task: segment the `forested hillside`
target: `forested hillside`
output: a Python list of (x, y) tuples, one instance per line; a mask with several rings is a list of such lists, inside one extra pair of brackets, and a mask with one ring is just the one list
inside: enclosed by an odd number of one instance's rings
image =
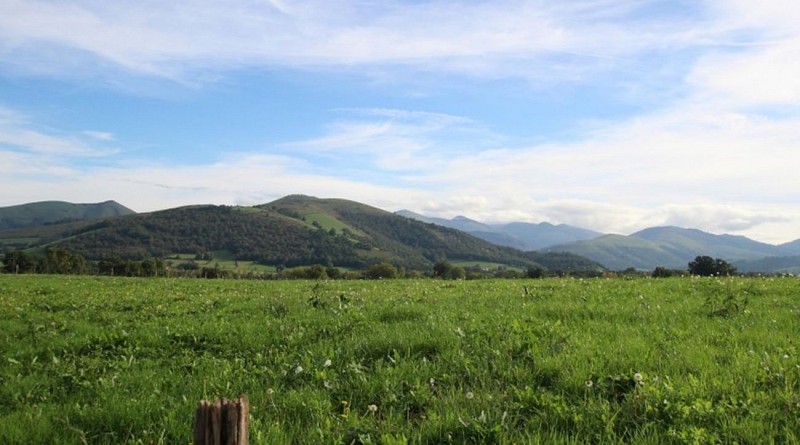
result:
[[(601, 270), (599, 265), (576, 255), (529, 253), (494, 245), (460, 231), (412, 220), (366, 205), (351, 201), (294, 195), (257, 207), (191, 206), (104, 220), (90, 225), (72, 226), (58, 237), (58, 226), (52, 227), (51, 237), (39, 239), (77, 253), (91, 260), (113, 257), (141, 259), (179, 254), (205, 256), (222, 252), (229, 258), (277, 266), (292, 266), (318, 264), (341, 267), (361, 268), (381, 262), (387, 262), (406, 269), (427, 270), (438, 260), (488, 262), (516, 267), (538, 267), (546, 270), (571, 271)], [(36, 242), (32, 240), (29, 249), (36, 249)], [(14, 232), (22, 240), (27, 234)]]

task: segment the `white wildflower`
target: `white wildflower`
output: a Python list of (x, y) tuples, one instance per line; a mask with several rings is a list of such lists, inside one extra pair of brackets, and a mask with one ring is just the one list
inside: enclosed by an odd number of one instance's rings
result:
[(326, 359), (326, 360), (322, 366), (326, 368), (332, 366), (332, 361), (330, 359)]
[(295, 375), (300, 374), (303, 372), (304, 372), (304, 368), (302, 366), (298, 365), (295, 369), (294, 371)]
[(466, 394), (466, 398), (470, 400), (474, 398), (474, 394), (471, 392), (467, 392)]

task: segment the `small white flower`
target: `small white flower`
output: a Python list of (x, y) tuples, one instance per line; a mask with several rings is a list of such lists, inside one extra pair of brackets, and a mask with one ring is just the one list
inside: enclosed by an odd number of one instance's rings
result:
[(434, 378), (430, 378), (429, 382), (431, 386), (435, 385), (435, 380)]
[(474, 398), (474, 394), (471, 392), (467, 392), (466, 394), (466, 398), (470, 400)]
[(634, 374), (633, 378), (636, 383), (641, 383), (643, 380), (643, 376), (639, 373), (638, 372)]
[(327, 359), (322, 366), (326, 368), (331, 366), (332, 365), (332, 361), (329, 359)]
[(789, 355), (788, 354), (784, 354), (782, 358), (785, 359), (789, 359)]
[(592, 388), (594, 383), (593, 382), (590, 378), (589, 380), (586, 380), (585, 383), (586, 388)]
[(369, 412), (373, 413), (377, 412), (378, 408), (377, 405), (373, 404), (369, 404), (368, 407)]
[(268, 388), (266, 391), (267, 395), (270, 396), (273, 394), (274, 394), (274, 390), (272, 388)]
[(295, 369), (294, 371), (295, 375), (302, 373), (304, 370), (302, 366), (298, 365)]

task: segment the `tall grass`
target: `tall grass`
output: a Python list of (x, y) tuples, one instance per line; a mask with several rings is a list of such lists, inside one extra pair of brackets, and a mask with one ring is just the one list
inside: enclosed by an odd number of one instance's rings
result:
[(279, 282), (12, 276), (0, 276), (0, 443), (190, 443), (192, 414), (199, 400), (248, 394), (251, 401), (251, 443), (797, 443), (800, 438), (799, 282), (795, 279), (683, 278), (657, 280), (496, 280), (451, 282), (427, 280)]

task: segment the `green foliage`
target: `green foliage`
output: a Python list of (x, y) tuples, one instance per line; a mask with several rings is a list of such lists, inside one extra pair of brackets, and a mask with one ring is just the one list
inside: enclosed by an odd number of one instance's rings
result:
[(543, 278), (544, 276), (544, 271), (542, 268), (534, 266), (529, 266), (526, 271), (526, 277), (529, 278)]
[(365, 277), (368, 279), (390, 279), (397, 278), (399, 275), (397, 268), (393, 265), (389, 263), (379, 263), (368, 267), (365, 273)]
[(13, 251), (5, 254), (3, 260), (3, 270), (8, 273), (33, 273), (36, 271), (37, 261), (29, 255), (23, 251)]
[(754, 292), (752, 288), (748, 289), (737, 288), (732, 281), (728, 281), (725, 285), (720, 287), (716, 292), (709, 292), (705, 300), (704, 305), (708, 311), (708, 315), (712, 317), (728, 317), (744, 313), (747, 309), (751, 296)]
[(651, 274), (652, 277), (657, 278), (666, 278), (670, 277), (674, 275), (673, 271), (667, 268), (660, 266), (659, 266), (655, 268)]
[(731, 276), (736, 274), (736, 269), (734, 266), (723, 260), (718, 258), (714, 259), (709, 256), (698, 256), (688, 264), (688, 270), (690, 274), (700, 276)]
[[(452, 281), (431, 280), (291, 281), (145, 279), (112, 277), (18, 276), (0, 275), (0, 444), (30, 443), (189, 443), (194, 409), (200, 400), (249, 394), (251, 402), (250, 443), (372, 443), (395, 444), (440, 443), (797, 443), (800, 422), (800, 326), (797, 322), (796, 278), (565, 279)], [(749, 297), (746, 308), (728, 317), (707, 317), (705, 300), (730, 294)]]

